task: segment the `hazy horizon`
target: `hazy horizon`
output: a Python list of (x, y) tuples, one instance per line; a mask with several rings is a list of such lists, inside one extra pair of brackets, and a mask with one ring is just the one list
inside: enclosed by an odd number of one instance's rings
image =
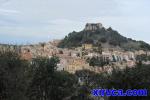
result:
[(120, 34), (129, 38), (132, 38), (136, 40), (142, 40), (150, 44), (149, 34), (150, 32), (149, 28), (150, 20), (150, 12), (147, 11), (150, 9), (149, 3), (150, 4), (149, 0), (112, 0), (88, 0), (90, 1), (84, 0), (57, 0), (42, 0), (44, 1), (38, 0), (0, 0), (0, 43), (22, 44), (33, 43), (48, 41), (55, 39), (61, 39), (70, 32), (75, 31), (82, 31), (86, 23), (102, 23), (105, 28), (111, 27), (115, 30), (117, 30)]

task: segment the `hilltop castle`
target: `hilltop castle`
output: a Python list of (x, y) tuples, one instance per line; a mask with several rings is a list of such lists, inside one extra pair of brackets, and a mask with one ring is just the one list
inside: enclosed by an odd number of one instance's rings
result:
[(88, 31), (86, 30), (94, 31), (102, 28), (103, 27), (101, 23), (87, 23), (84, 30), (85, 30)]

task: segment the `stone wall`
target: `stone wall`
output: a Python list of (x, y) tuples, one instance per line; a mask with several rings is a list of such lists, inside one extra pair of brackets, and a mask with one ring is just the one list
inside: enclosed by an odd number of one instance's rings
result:
[(87, 23), (84, 30), (87, 30), (85, 31), (89, 30), (94, 31), (102, 28), (103, 27), (101, 23)]

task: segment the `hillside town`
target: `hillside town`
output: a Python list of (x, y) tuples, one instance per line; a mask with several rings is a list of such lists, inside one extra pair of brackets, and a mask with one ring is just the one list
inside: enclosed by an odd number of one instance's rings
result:
[[(133, 51), (126, 51), (122, 49), (115, 47), (117, 48), (109, 47), (110, 48), (103, 47), (99, 48), (98, 46), (94, 46), (93, 44), (87, 43), (81, 44), (83, 45), (78, 47), (72, 48), (59, 48), (57, 47), (61, 40), (54, 40), (52, 41), (43, 43), (26, 45), (14, 46), (12, 45), (8, 46), (10, 50), (17, 50), (21, 56), (21, 58), (32, 62), (32, 59), (39, 57), (46, 57), (50, 58), (53, 56), (58, 56), (60, 60), (57, 70), (61, 71), (62, 70), (72, 73), (74, 73), (78, 70), (80, 70), (87, 69), (98, 73), (102, 72), (106, 72), (111, 73), (111, 72), (115, 66), (115, 68), (123, 69), (127, 67), (134, 67), (136, 64), (136, 56), (144, 54), (149, 55), (150, 55), (150, 52), (148, 51), (139, 50)], [(93, 31), (100, 29), (103, 27), (101, 23), (87, 23), (84, 30)], [(93, 66), (86, 60), (91, 59), (94, 57), (98, 57), (97, 58), (101, 57), (101, 60), (99, 61), (107, 62), (107, 64), (101, 65), (93, 65)], [(0, 48), (7, 49), (7, 47), (7, 46), (1, 45), (1, 47)], [(149, 60), (148, 62), (143, 62), (146, 64), (150, 64)], [(102, 52), (97, 52), (98, 50), (98, 49)]]
[[(27, 60), (31, 60), (37, 57), (49, 57), (49, 58), (55, 55), (56, 57), (57, 55), (60, 59), (60, 63), (58, 65), (58, 70), (63, 70), (67, 71), (71, 73), (75, 73), (77, 70), (88, 69), (92, 71), (99, 72), (97, 73), (104, 71), (111, 72), (112, 70), (112, 66), (117, 66), (122, 69), (127, 67), (134, 67), (134, 66), (136, 63), (136, 56), (139, 55), (146, 54), (150, 55), (150, 52), (146, 52), (142, 50), (131, 52), (133, 51), (115, 50), (115, 48), (103, 48), (102, 52), (103, 53), (99, 55), (98, 53), (93, 51), (94, 46), (93, 48), (92, 44), (83, 44), (82, 47), (80, 47), (72, 49), (67, 49), (57, 48), (57, 44), (59, 43), (59, 40), (55, 40), (52, 42), (46, 43), (42, 43), (35, 45), (27, 45), (21, 46), (21, 56), (22, 58)], [(96, 57), (101, 55), (104, 60), (108, 59), (110, 62), (109, 64), (102, 67), (103, 66), (90, 66), (88, 62), (85, 60), (88, 58)], [(83, 53), (86, 52), (85, 54)]]
[[(93, 46), (93, 44), (87, 43), (82, 44), (82, 46), (69, 49), (70, 48), (58, 48), (57, 46), (61, 40), (54, 40), (47, 43), (41, 43), (33, 45), (24, 45), (20, 46), (20, 52), (22, 59), (33, 61), (31, 60), (37, 57), (46, 57), (50, 58), (53, 56), (57, 56), (60, 58), (60, 62), (58, 65), (57, 71), (58, 70), (63, 70), (67, 71), (71, 73), (75, 73), (77, 70), (81, 70), (86, 69), (99, 73), (100, 72), (106, 72), (110, 73), (113, 69), (114, 65), (115, 67), (116, 68), (123, 69), (127, 67), (134, 67), (136, 63), (136, 56), (144, 54), (149, 55), (150, 55), (150, 52), (148, 51), (139, 50), (133, 51), (126, 51), (122, 49), (114, 48), (103, 48), (103, 47), (101, 48)], [(102, 59), (102, 61), (106, 61), (110, 62), (102, 66), (100, 65), (91, 66), (87, 60), (87, 59), (91, 59), (93, 57), (101, 57)], [(84, 30), (94, 31), (103, 27), (101, 23), (87, 23)], [(96, 52), (95, 49), (101, 49), (101, 52)], [(150, 62), (144, 62), (145, 64), (149, 64)]]

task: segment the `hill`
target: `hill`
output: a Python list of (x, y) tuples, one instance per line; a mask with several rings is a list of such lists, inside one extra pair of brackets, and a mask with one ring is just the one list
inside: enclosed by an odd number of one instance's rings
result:
[(150, 46), (149, 44), (144, 42), (145, 41), (137, 41), (130, 38), (125, 37), (123, 36), (115, 30), (114, 31), (111, 27), (107, 29), (102, 26), (103, 25), (99, 23), (93, 24), (87, 23), (84, 30), (80, 31), (81, 32), (76, 32), (74, 31), (68, 34), (68, 36), (64, 36), (66, 37), (59, 43), (58, 47), (63, 48), (69, 48), (76, 47), (80, 46), (85, 43), (89, 43), (95, 45), (99, 42), (99, 44), (100, 42), (105, 49), (105, 47), (108, 48), (116, 48), (116, 47), (126, 50), (150, 50)]

